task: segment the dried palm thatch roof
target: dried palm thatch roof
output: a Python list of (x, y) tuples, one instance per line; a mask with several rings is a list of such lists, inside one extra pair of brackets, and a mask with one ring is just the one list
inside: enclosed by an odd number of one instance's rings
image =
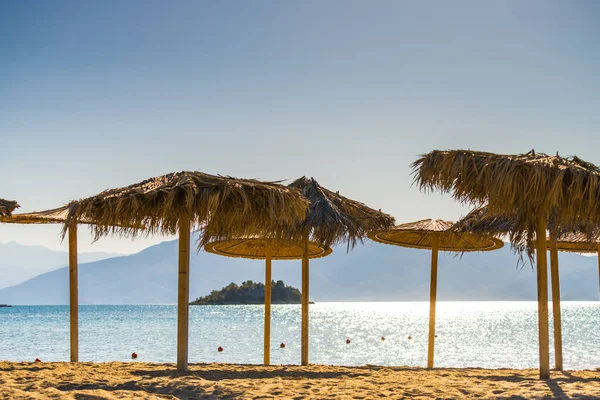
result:
[(243, 236), (259, 233), (269, 234), (284, 222), (294, 223), (304, 217), (308, 204), (298, 191), (276, 183), (211, 175), (199, 172), (183, 171), (156, 177), (125, 187), (107, 190), (93, 197), (71, 202), (64, 231), (73, 223), (88, 220), (94, 223), (92, 229), (96, 239), (110, 232), (131, 236), (135, 236), (143, 229), (147, 234), (154, 233), (175, 234), (179, 226), (179, 220), (183, 218), (191, 220), (191, 226), (202, 227), (210, 235), (220, 236), (226, 233)]
[[(271, 258), (277, 260), (290, 260), (301, 259), (303, 254), (303, 247), (301, 241), (285, 240), (276, 240), (257, 238), (249, 238), (245, 239), (234, 239), (210, 242), (203, 247), (207, 252), (219, 255), (237, 258), (262, 259), (266, 259), (266, 246), (271, 245)], [(332, 253), (332, 249), (328, 247), (321, 247), (317, 242), (309, 242), (308, 253), (308, 258), (319, 258), (324, 257)]]
[[(59, 223), (64, 224), (67, 220), (69, 209), (68, 205), (58, 208), (28, 213), (13, 214), (10, 216), (4, 217), (0, 217), (0, 223), (26, 224), (57, 224)], [(77, 221), (78, 224), (93, 224), (93, 221), (86, 219)], [(142, 226), (137, 228), (143, 228)]]
[(293, 227), (293, 232), (310, 232), (312, 240), (326, 247), (345, 242), (350, 249), (365, 239), (368, 233), (387, 229), (393, 226), (394, 222), (393, 217), (378, 210), (373, 209), (360, 202), (344, 197), (337, 192), (333, 192), (319, 185), (315, 179), (311, 178), (301, 177), (290, 184), (289, 187), (299, 189), (308, 200), (310, 205), (303, 222)]
[(412, 164), (415, 182), (424, 191), (440, 190), (450, 194), (459, 201), (477, 206), (487, 205), (490, 212), (496, 215), (515, 214), (514, 223), (511, 233), (511, 242), (514, 247), (527, 251), (528, 257), (533, 258), (535, 245), (534, 240), (537, 212), (541, 209), (547, 210), (547, 219), (550, 225), (574, 226), (579, 223), (592, 227), (600, 225), (600, 170), (594, 165), (575, 157), (550, 156), (542, 153), (531, 152), (517, 155), (506, 155), (466, 150), (436, 151), (424, 155)]
[[(588, 236), (581, 232), (574, 232), (570, 233), (566, 233), (561, 235), (557, 238), (557, 249), (561, 251), (580, 253), (597, 253), (599, 250), (599, 246), (598, 241), (590, 242)], [(548, 247), (550, 247), (550, 243), (548, 241)]]
[(20, 206), (18, 204), (16, 201), (12, 201), (3, 199), (0, 199), (0, 217), (3, 217), (10, 216), (13, 211)]
[(67, 205), (59, 208), (37, 212), (14, 214), (9, 217), (0, 218), (0, 222), (6, 223), (27, 224), (41, 224), (64, 223), (66, 220), (68, 212)]
[[(514, 230), (515, 220), (515, 213), (511, 216), (493, 214), (485, 206), (474, 209), (454, 225), (453, 229), (459, 232), (466, 232), (493, 235), (511, 235)], [(557, 249), (562, 251), (583, 253), (590, 252), (597, 252), (600, 240), (597, 236), (591, 240), (587, 233), (583, 233), (591, 230), (580, 227), (569, 232), (564, 229), (559, 229), (556, 239)], [(516, 250), (520, 250), (519, 243), (512, 246)], [(550, 248), (550, 237), (547, 241), (547, 247)]]
[(503, 247), (503, 242), (495, 237), (488, 235), (469, 233), (462, 233), (452, 230), (454, 222), (435, 219), (427, 219), (414, 222), (398, 225), (388, 230), (369, 234), (369, 238), (380, 243), (412, 248), (429, 249), (433, 247), (434, 238), (437, 238), (439, 250), (444, 251), (468, 252), (477, 251), (489, 251), (498, 249)]
[[(380, 211), (372, 209), (357, 201), (344, 197), (337, 192), (333, 192), (319, 185), (314, 178), (301, 177), (288, 185), (291, 189), (300, 191), (304, 198), (308, 200), (309, 206), (303, 219), (299, 222), (285, 223), (277, 228), (277, 232), (283, 232), (276, 236), (278, 239), (295, 241), (301, 244), (301, 239), (308, 233), (311, 240), (323, 249), (327, 249), (336, 244), (346, 242), (349, 248), (353, 248), (358, 242), (362, 242), (369, 232), (387, 229), (395, 224), (393, 217)], [(210, 242), (229, 240), (246, 240), (257, 237), (256, 235), (237, 236), (225, 231), (218, 235), (214, 234), (209, 222), (205, 228), (205, 234), (199, 244), (199, 248)]]

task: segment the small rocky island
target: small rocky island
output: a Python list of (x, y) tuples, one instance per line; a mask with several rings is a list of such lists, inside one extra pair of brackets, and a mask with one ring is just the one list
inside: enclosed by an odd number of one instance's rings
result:
[[(190, 303), (190, 305), (226, 305), (249, 304), (264, 304), (265, 292), (265, 287), (263, 283), (255, 283), (249, 280), (239, 285), (235, 283), (231, 283), (220, 290), (215, 290), (207, 296), (198, 298)], [(301, 304), (301, 292), (296, 288), (290, 286), (286, 286), (282, 280), (276, 282), (272, 281), (271, 300), (272, 304)]]

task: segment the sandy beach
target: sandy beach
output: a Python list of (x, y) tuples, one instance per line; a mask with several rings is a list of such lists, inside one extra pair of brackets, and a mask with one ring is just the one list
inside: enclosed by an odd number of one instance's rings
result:
[(395, 367), (340, 367), (315, 365), (307, 367), (291, 366), (269, 366), (214, 364), (193, 364), (187, 374), (178, 373), (173, 364), (135, 363), (24, 363), (0, 362), (0, 391), (3, 399), (214, 399), (222, 398), (237, 399), (275, 398), (306, 399), (445, 398), (457, 398), (568, 399), (572, 398), (585, 399), (600, 398), (600, 371), (568, 371), (563, 373), (553, 372), (550, 380), (544, 381), (537, 379), (537, 370), (438, 369), (431, 371), (417, 368)]

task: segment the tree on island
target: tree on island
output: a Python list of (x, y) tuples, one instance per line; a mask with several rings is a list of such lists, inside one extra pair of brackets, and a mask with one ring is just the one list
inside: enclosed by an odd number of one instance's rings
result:
[[(246, 304), (264, 304), (265, 296), (265, 285), (262, 283), (258, 283), (248, 280), (239, 285), (233, 282), (219, 290), (213, 290), (209, 295), (197, 298), (189, 304), (193, 305)], [(301, 304), (301, 293), (298, 289), (291, 286), (286, 286), (282, 280), (272, 282), (271, 299), (271, 304)]]

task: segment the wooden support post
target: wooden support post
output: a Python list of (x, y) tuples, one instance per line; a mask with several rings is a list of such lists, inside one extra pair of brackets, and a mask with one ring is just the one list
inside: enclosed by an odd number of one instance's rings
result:
[(177, 336), (177, 371), (188, 371), (189, 308), (189, 274), (190, 252), (190, 221), (187, 219), (179, 219), (179, 243), (178, 266), (178, 313)]
[(302, 314), (301, 337), (301, 365), (308, 365), (309, 359), (309, 269), (308, 246), (308, 234), (303, 239), (302, 271)]
[(69, 267), (70, 307), (70, 362), (78, 362), (78, 270), (77, 237), (77, 225), (74, 224), (68, 228), (69, 254)]
[(560, 294), (559, 266), (558, 263), (558, 251), (556, 241), (556, 235), (552, 234), (550, 236), (550, 250), (551, 272), (552, 296), (553, 317), (554, 325), (554, 337), (555, 359), (555, 369), (559, 371), (563, 371), (562, 339), (561, 317)]
[(432, 234), (432, 241), (431, 267), (430, 288), (430, 306), (429, 321), (428, 344), (428, 353), (427, 368), (432, 369), (434, 366), (434, 358), (435, 336), (436, 301), (437, 289), (438, 252), (439, 238), (437, 234)]
[(599, 281), (599, 293), (600, 291), (600, 243), (598, 243), (598, 265)]
[(539, 334), (539, 352), (540, 368), (539, 366), (540, 379), (548, 379), (550, 375), (549, 370), (549, 338), (548, 315), (548, 291), (547, 260), (546, 253), (547, 249), (546, 236), (546, 211), (544, 207), (541, 207), (537, 214), (536, 229), (536, 247), (537, 269), (538, 314)]
[(264, 365), (270, 365), (270, 340), (271, 304), (271, 302), (272, 264), (271, 260), (272, 254), (271, 242), (267, 242), (265, 249), (265, 267), (266, 271), (265, 276), (265, 293), (264, 338)]

